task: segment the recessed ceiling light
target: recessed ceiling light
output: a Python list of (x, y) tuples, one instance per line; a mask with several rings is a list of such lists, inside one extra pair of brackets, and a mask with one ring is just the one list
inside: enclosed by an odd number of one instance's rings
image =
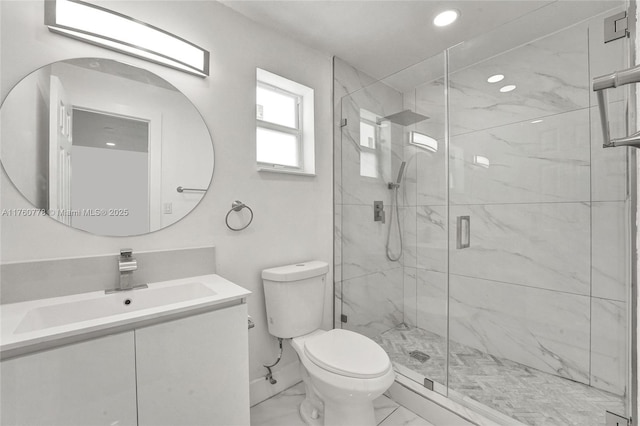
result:
[(507, 85), (500, 88), (500, 92), (504, 92), (503, 93), (512, 91), (516, 89), (516, 86), (514, 85)]
[(489, 77), (487, 80), (490, 83), (495, 83), (503, 80), (504, 79), (504, 75), (500, 74), (496, 74)]
[(457, 10), (447, 10), (440, 13), (435, 17), (433, 21), (434, 25), (440, 27), (449, 25), (455, 21), (456, 21), (460, 14)]
[(107, 142), (106, 144), (107, 146), (111, 146), (112, 147), (116, 145), (115, 143), (111, 142)]

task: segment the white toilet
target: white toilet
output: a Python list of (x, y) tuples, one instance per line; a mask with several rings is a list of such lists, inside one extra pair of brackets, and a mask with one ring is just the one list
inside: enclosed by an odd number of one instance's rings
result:
[(328, 263), (320, 261), (311, 261), (302, 263), (264, 270), (262, 274), (264, 286), (269, 334), (282, 338), (292, 338), (292, 345), (300, 358), (302, 374), (306, 389), (306, 397), (300, 407), (301, 416), (308, 425), (338, 426), (375, 425), (373, 400), (386, 391), (394, 381), (395, 375), (389, 357), (379, 345), (367, 337), (357, 333), (340, 329), (325, 331), (320, 329), (323, 313)]

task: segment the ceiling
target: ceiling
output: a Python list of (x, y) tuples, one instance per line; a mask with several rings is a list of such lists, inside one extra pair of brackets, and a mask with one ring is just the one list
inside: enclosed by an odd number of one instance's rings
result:
[[(259, 0), (221, 0), (220, 2), (251, 19), (325, 53), (337, 56), (375, 78), (382, 78), (432, 56), (451, 46), (504, 26), (509, 23), (514, 27), (506, 38), (508, 42), (517, 42), (518, 25), (513, 25), (521, 16), (529, 14), (542, 16), (539, 20), (528, 20), (526, 24), (528, 30), (539, 28), (548, 33), (559, 29), (571, 22), (577, 22), (623, 3), (611, 0), (500, 0), (496, 1), (474, 0), (420, 0), (377, 1), (373, 0), (337, 0), (331, 1), (309, 0), (285, 1)], [(461, 17), (451, 26), (439, 28), (432, 24), (433, 17), (438, 13), (449, 8), (459, 9)]]

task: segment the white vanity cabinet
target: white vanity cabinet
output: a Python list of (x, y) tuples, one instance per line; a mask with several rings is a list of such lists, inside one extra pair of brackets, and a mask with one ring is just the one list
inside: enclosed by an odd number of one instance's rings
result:
[(136, 358), (139, 426), (212, 425), (230, 426), (235, 425), (249, 425), (249, 391), (247, 310), (246, 303), (136, 330)]
[(117, 425), (128, 426), (136, 424), (136, 396), (134, 332), (130, 331), (0, 361), (0, 425), (37, 425), (58, 426)]
[(197, 311), (192, 315), (183, 314), (163, 322), (154, 321), (131, 325), (128, 331), (6, 359), (0, 362), (0, 425), (87, 426), (91, 425), (118, 426), (249, 425), (249, 396), (247, 304), (235, 302), (229, 306)]

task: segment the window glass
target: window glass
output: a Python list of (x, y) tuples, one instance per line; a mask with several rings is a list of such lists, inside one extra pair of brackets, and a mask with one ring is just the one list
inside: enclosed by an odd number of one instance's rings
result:
[(366, 147), (373, 149), (376, 147), (375, 140), (375, 128), (373, 124), (362, 121), (360, 123), (360, 145)]
[(260, 163), (268, 163), (294, 167), (299, 167), (298, 139), (296, 135), (257, 127), (257, 161)]
[(256, 94), (257, 112), (257, 119), (284, 126), (291, 128), (297, 128), (297, 97), (276, 90), (265, 86), (258, 86)]

